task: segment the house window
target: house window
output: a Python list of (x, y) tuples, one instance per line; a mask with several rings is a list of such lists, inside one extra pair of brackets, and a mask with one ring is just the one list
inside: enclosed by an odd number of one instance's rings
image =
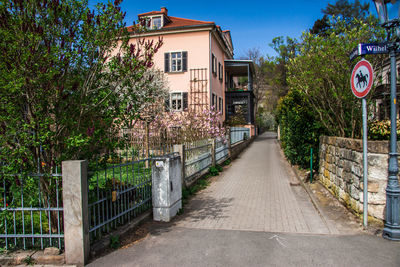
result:
[(212, 95), (212, 107), (215, 107), (216, 109), (216, 101), (217, 97), (213, 92)]
[(223, 114), (223, 100), (220, 96), (219, 99), (219, 110), (221, 113), (222, 116)]
[(175, 111), (182, 111), (187, 109), (188, 107), (188, 93), (186, 92), (172, 92), (174, 93), (170, 93), (169, 100), (169, 104), (170, 110)]
[(160, 17), (152, 17), (151, 22), (151, 29), (160, 29), (162, 26), (162, 18)]
[(217, 73), (217, 59), (213, 53), (212, 55), (212, 72), (216, 77)]
[(175, 52), (165, 53), (165, 70), (164, 70), (166, 73), (171, 72), (182, 72), (187, 71), (187, 54), (186, 50), (181, 52)]
[(222, 82), (223, 78), (223, 67), (221, 63), (218, 63), (219, 77), (220, 82)]
[(182, 71), (182, 53), (180, 52), (174, 52), (172, 53), (171, 54), (171, 71), (174, 72)]

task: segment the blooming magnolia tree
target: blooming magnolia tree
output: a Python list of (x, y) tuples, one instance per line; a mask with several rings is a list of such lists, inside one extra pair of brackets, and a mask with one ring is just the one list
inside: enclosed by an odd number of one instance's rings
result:
[[(207, 108), (200, 112), (196, 112), (189, 110), (182, 112), (167, 112), (159, 113), (149, 125), (149, 137), (152, 138), (158, 137), (161, 135), (166, 135), (165, 137), (168, 141), (169, 144), (177, 144), (210, 138), (220, 138), (225, 139), (226, 130), (222, 125), (220, 118), (221, 114), (213, 108)], [(134, 131), (132, 138), (135, 144), (142, 142), (146, 142), (146, 131)]]

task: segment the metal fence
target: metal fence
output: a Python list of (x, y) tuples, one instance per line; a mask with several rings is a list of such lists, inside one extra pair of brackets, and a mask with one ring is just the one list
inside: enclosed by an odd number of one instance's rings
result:
[(42, 249), (46, 247), (55, 246), (61, 249), (64, 247), (64, 238), (62, 192), (62, 178), (60, 173), (57, 173), (57, 167), (55, 174), (18, 174), (12, 175), (0, 174), (0, 233), (0, 248), (11, 249), (38, 249)]
[(212, 146), (211, 142), (207, 139), (197, 141), (185, 144), (185, 167), (184, 165), (185, 170), (184, 172), (185, 176), (185, 180), (189, 182), (193, 180), (194, 177), (203, 171), (209, 168), (212, 164), (212, 151), (211, 153)]
[(152, 197), (151, 186), (152, 181), (151, 174), (151, 160), (147, 159), (132, 161), (126, 159), (116, 163), (106, 163), (106, 166), (97, 164), (88, 174), (88, 191), (89, 225), (90, 239), (92, 243), (119, 226), (129, 223), (133, 219), (142, 213), (150, 209)]
[(215, 160), (217, 164), (221, 163), (229, 157), (229, 151), (228, 136), (225, 136), (225, 138), (217, 138), (215, 144)]
[(242, 141), (247, 140), (250, 136), (250, 130), (249, 128), (241, 127), (231, 127), (230, 130), (230, 139), (231, 145), (233, 145)]
[(179, 128), (165, 130), (163, 131), (159, 129), (151, 129), (148, 138), (146, 138), (146, 129), (142, 127), (137, 127), (130, 129), (122, 129), (120, 132), (120, 137), (125, 138), (128, 142), (130, 147), (129, 149), (134, 152), (133, 155), (134, 159), (137, 160), (144, 159), (156, 156), (161, 156), (167, 154), (173, 153), (173, 145), (178, 143), (181, 131)]

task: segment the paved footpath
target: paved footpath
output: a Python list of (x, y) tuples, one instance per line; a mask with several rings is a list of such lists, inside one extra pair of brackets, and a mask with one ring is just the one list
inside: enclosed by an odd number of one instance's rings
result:
[(400, 266), (400, 243), (388, 241), (376, 236), (364, 234), (359, 231), (335, 226), (335, 222), (323, 216), (316, 210), (302, 186), (291, 186), (290, 182), (293, 178), (293, 173), (282, 156), (274, 133), (263, 133), (222, 174), (213, 181), (209, 187), (198, 194), (185, 206), (184, 215), (179, 216), (170, 223), (155, 223), (147, 238), (128, 247), (114, 252), (91, 263), (90, 266)]
[(213, 183), (204, 191), (191, 201), (185, 209), (188, 213), (186, 217), (176, 224), (183, 227), (206, 229), (242, 230), (272, 232), (307, 233), (329, 234), (336, 231), (336, 229), (330, 229), (315, 209), (305, 192), (300, 186), (291, 186), (289, 182), (293, 174), (282, 158), (274, 133), (265, 133), (254, 141), (250, 148), (245, 151), (222, 175), (217, 181)]

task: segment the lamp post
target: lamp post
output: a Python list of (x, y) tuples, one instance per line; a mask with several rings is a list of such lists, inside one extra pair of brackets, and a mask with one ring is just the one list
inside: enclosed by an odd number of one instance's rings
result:
[[(397, 41), (400, 36), (400, 29), (399, 31), (400, 22), (399, 18), (400, 12), (400, 1), (396, 0), (373, 0), (376, 8), (381, 25), (386, 29), (387, 33), (387, 42), (386, 42), (390, 57), (391, 69), (390, 67), (391, 75), (391, 94), (391, 123), (390, 146), (389, 158), (388, 179), (386, 190), (386, 213), (383, 234), (384, 238), (392, 240), (400, 240), (400, 189), (398, 179), (397, 141), (396, 126), (397, 113), (396, 108), (396, 51), (398, 47)], [(396, 39), (394, 42), (392, 37), (395, 33)]]

